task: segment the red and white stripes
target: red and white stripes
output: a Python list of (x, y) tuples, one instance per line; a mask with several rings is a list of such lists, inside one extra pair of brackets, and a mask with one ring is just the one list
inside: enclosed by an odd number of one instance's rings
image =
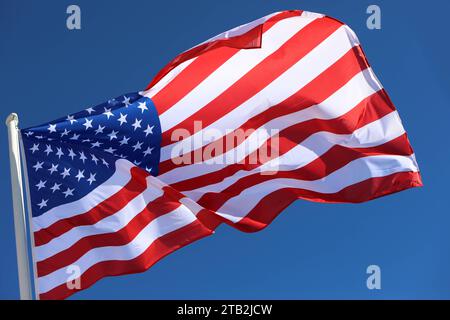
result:
[[(39, 293), (41, 298), (64, 298), (77, 291), (67, 286), (67, 267), (73, 265), (79, 268), (81, 289), (85, 289), (102, 277), (144, 271), (167, 254), (193, 241), (211, 234), (217, 225), (224, 222), (244, 231), (252, 232), (264, 228), (290, 203), (299, 198), (321, 202), (361, 202), (422, 184), (415, 156), (396, 110), (368, 63), (356, 36), (349, 27), (334, 19), (318, 14), (300, 11), (287, 11), (272, 14), (219, 35), (179, 55), (158, 74), (143, 94), (152, 99), (158, 111), (162, 129), (160, 174), (156, 179), (126, 160), (117, 160), (115, 175), (81, 200), (54, 208), (42, 215), (32, 218)], [(278, 130), (276, 135), (268, 135), (262, 140), (251, 134), (233, 146), (227, 145), (197, 160), (195, 156), (235, 132), (249, 129)], [(263, 150), (276, 146), (276, 156), (253, 163), (246, 160)], [(233, 152), (240, 156), (232, 162), (207, 162)], [(179, 141), (173, 141), (173, 135), (179, 128), (190, 132), (189, 136)], [(200, 139), (210, 128), (222, 133), (209, 140)], [(195, 131), (194, 121), (202, 121), (201, 131)], [(192, 159), (192, 163), (180, 163), (181, 157)]]
[[(39, 294), (41, 299), (57, 299), (64, 298), (79, 290), (85, 289), (103, 276), (138, 272), (142, 272), (164, 256), (182, 246), (212, 233), (205, 223), (198, 220), (196, 216), (202, 209), (197, 205), (172, 188), (162, 183), (157, 179), (148, 175), (146, 171), (136, 167), (126, 160), (117, 160), (115, 174), (97, 189), (81, 200), (57, 207), (40, 216), (33, 218), (35, 245), (34, 250)], [(75, 266), (80, 273), (79, 288), (74, 289), (67, 285), (69, 275), (67, 271), (69, 266)]]
[[(262, 18), (260, 48), (247, 49), (231, 45), (205, 50), (180, 64), (175, 60), (169, 64), (173, 70), (145, 92), (155, 103), (159, 113), (163, 132), (159, 178), (197, 202), (220, 220), (246, 231), (257, 231), (264, 227), (287, 205), (298, 198), (324, 202), (361, 202), (408, 188), (422, 185), (419, 170), (398, 113), (369, 65), (356, 36), (350, 28), (337, 20), (318, 14), (300, 11), (285, 11)], [(254, 132), (231, 147), (221, 142), (237, 131), (246, 129), (278, 130), (277, 135), (260, 140)], [(252, 163), (247, 160), (264, 149), (277, 148), (277, 157)], [(241, 37), (256, 27), (251, 23), (252, 28), (242, 26), (228, 33)], [(173, 133), (178, 129), (186, 129), (192, 134), (178, 141)], [(212, 128), (223, 133), (209, 140), (201, 138)], [(239, 155), (234, 162), (215, 161), (222, 157), (228, 159), (231, 152)], [(220, 145), (213, 154), (204, 152), (214, 144)], [(194, 121), (201, 121), (203, 127), (196, 131)], [(180, 159), (192, 159), (185, 163)]]

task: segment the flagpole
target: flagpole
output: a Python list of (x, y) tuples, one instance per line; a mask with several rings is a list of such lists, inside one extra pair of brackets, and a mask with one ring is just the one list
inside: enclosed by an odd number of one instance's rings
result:
[(10, 167), (12, 192), (15, 230), (16, 249), (18, 269), (20, 295), (20, 299), (25, 300), (32, 300), (31, 282), (28, 255), (26, 224), (26, 217), (24, 209), (24, 199), (22, 181), (19, 137), (18, 124), (18, 118), (17, 114), (13, 113), (7, 117), (6, 122), (8, 128)]

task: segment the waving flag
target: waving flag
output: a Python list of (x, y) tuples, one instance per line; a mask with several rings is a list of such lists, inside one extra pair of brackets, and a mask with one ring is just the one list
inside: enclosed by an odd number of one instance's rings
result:
[[(160, 71), (144, 91), (122, 95), (105, 103), (39, 126), (22, 130), (32, 214), (33, 254), (36, 266), (38, 293), (43, 300), (64, 298), (91, 285), (102, 277), (143, 271), (174, 250), (210, 234), (223, 222), (245, 231), (257, 231), (267, 226), (285, 207), (298, 198), (321, 202), (361, 202), (423, 184), (414, 154), (396, 110), (368, 63), (356, 36), (347, 25), (324, 15), (301, 11), (285, 11), (272, 14), (221, 34), (179, 55)], [(69, 266), (79, 271), (79, 286), (73, 285), (67, 271)]]

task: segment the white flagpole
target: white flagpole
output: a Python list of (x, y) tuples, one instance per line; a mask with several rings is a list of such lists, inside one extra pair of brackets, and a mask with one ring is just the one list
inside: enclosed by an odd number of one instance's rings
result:
[(24, 207), (24, 197), (23, 193), (20, 151), (18, 124), (18, 118), (17, 114), (13, 113), (7, 117), (6, 122), (8, 128), (10, 167), (14, 217), (15, 234), (19, 281), (20, 297), (23, 300), (32, 300), (31, 282), (28, 255), (27, 235), (26, 226), (26, 217)]

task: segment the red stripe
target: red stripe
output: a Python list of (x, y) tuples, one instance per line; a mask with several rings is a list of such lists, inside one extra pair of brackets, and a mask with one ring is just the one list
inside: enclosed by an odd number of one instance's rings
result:
[(78, 291), (86, 289), (102, 278), (108, 276), (113, 276), (143, 272), (149, 268), (161, 259), (172, 252), (208, 235), (212, 234), (212, 230), (207, 228), (197, 220), (188, 225), (163, 236), (154, 241), (141, 255), (131, 260), (124, 261), (118, 260), (103, 261), (94, 265), (84, 272), (80, 277), (81, 289), (69, 289), (65, 283), (45, 293), (40, 294), (40, 299), (44, 300), (51, 299), (64, 299)]
[[(182, 63), (198, 56), (212, 51), (216, 49), (228, 47), (231, 48), (240, 49), (259, 48), (261, 45), (261, 37), (262, 33), (268, 30), (277, 22), (284, 19), (295, 16), (300, 16), (304, 11), (296, 10), (282, 12), (272, 17), (262, 24), (255, 27), (244, 34), (226, 39), (221, 39), (202, 44), (180, 54), (165, 66), (153, 79), (147, 87), (146, 90), (150, 89), (172, 70)], [(240, 50), (233, 50), (236, 52)]]
[(216, 211), (228, 200), (238, 195), (246, 189), (263, 182), (275, 179), (286, 178), (310, 181), (317, 180), (325, 177), (348, 164), (348, 163), (357, 159), (369, 156), (386, 154), (410, 156), (413, 152), (409, 144), (406, 134), (403, 135), (381, 145), (368, 148), (350, 148), (339, 145), (336, 145), (319, 157), (305, 166), (294, 170), (286, 171), (279, 171), (271, 175), (253, 174), (242, 178), (220, 192), (212, 192), (204, 194), (198, 201), (199, 204), (211, 210)]
[[(291, 126), (279, 132), (279, 145), (278, 150), (280, 156), (289, 151), (311, 135), (320, 131), (326, 131), (338, 134), (351, 134), (354, 130), (374, 121), (386, 115), (394, 110), (394, 107), (385, 100), (384, 90), (380, 90), (362, 101), (351, 110), (342, 116), (337, 118), (327, 120), (317, 119), (313, 119)], [(170, 185), (178, 190), (183, 191), (196, 189), (203, 186), (219, 182), (240, 170), (252, 170), (268, 160), (259, 158), (259, 150), (271, 150), (271, 143), (272, 139), (268, 139), (258, 150), (247, 156), (245, 160), (240, 163), (231, 164), (217, 171), (178, 182)], [(256, 157), (259, 161), (251, 163), (249, 159), (255, 159)]]
[(201, 119), (204, 128), (209, 125), (243, 103), (256, 94), (310, 52), (343, 25), (329, 19), (324, 18), (315, 20), (299, 31), (287, 41), (277, 50), (253, 68), (227, 89), (199, 110), (172, 128), (162, 133), (162, 140), (161, 145), (165, 146), (172, 143), (172, 133), (180, 127), (189, 132), (194, 132), (194, 120)]
[(58, 237), (75, 227), (85, 225), (92, 225), (106, 217), (115, 213), (127, 205), (127, 203), (143, 192), (147, 187), (146, 178), (150, 175), (144, 170), (134, 166), (131, 170), (131, 179), (122, 189), (115, 194), (87, 212), (74, 216), (59, 220), (48, 227), (40, 230), (34, 233), (35, 243), (36, 246), (40, 246), (46, 244), (54, 238)]
[[(346, 54), (308, 84), (291, 96), (280, 103), (271, 107), (263, 112), (246, 121), (243, 125), (236, 129), (231, 133), (226, 135), (222, 138), (194, 151), (192, 151), (180, 157), (169, 159), (160, 163), (159, 172), (161, 174), (165, 173), (177, 167), (187, 165), (187, 163), (194, 163), (195, 159), (194, 154), (204, 154), (205, 149), (209, 146), (216, 143), (222, 143), (222, 148), (223, 152), (218, 152), (215, 156), (228, 151), (229, 147), (225, 142), (236, 130), (246, 130), (258, 128), (265, 124), (269, 119), (273, 119), (308, 108), (323, 101), (337, 91), (349, 81), (358, 73), (368, 68), (368, 65), (363, 55), (359, 46), (357, 46), (348, 51)], [(182, 163), (181, 159), (191, 159)], [(203, 161), (211, 157), (203, 157)]]
[(419, 172), (400, 172), (384, 177), (371, 178), (353, 185), (347, 187), (339, 192), (331, 194), (325, 194), (307, 190), (288, 188), (280, 189), (266, 196), (251, 210), (247, 216), (233, 226), (242, 231), (249, 232), (255, 232), (264, 228), (273, 221), (280, 212), (281, 212), (294, 201), (298, 199), (303, 199), (311, 201), (327, 203), (358, 203), (367, 201), (410, 188), (423, 186)]
[(70, 247), (60, 252), (53, 256), (41, 261), (37, 262), (37, 266), (38, 276), (41, 277), (51, 273), (63, 267), (71, 264), (75, 262), (86, 253), (91, 250), (98, 247), (113, 246), (122, 246), (127, 244), (133, 240), (147, 225), (155, 219), (176, 209), (182, 204), (178, 201), (185, 196), (169, 187), (163, 187), (164, 194), (160, 197), (149, 203), (143, 211), (138, 214), (126, 225), (121, 229), (115, 232), (93, 235), (82, 238)]
[(160, 91), (154, 96), (152, 98), (158, 113), (160, 115), (169, 109), (191, 91), (219, 67), (240, 50), (228, 47), (224, 47), (219, 49), (205, 53), (200, 57), (195, 60), (181, 72)]

